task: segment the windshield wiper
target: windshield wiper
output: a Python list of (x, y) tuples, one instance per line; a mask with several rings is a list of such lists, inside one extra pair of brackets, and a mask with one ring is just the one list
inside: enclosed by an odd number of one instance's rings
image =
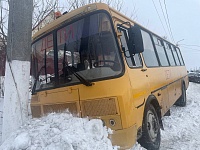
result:
[[(85, 79), (76, 72), (74, 71), (72, 67), (68, 66), (68, 63), (67, 66), (65, 61), (66, 55), (65, 57), (67, 49), (66, 47), (66, 43), (65, 42), (64, 49), (63, 64), (63, 70), (64, 78), (66, 78), (66, 69), (70, 72), (75, 76), (76, 76), (76, 78), (80, 80), (81, 83), (87, 86), (92, 86), (93, 84), (89, 81)], [(74, 54), (71, 54), (71, 58), (72, 56)]]

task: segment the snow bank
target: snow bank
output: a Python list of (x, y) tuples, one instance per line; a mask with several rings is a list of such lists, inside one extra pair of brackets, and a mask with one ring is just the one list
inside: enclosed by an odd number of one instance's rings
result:
[[(67, 112), (62, 114), (51, 114), (46, 117), (38, 119), (33, 119), (28, 121), (27, 124), (22, 127), (16, 132), (11, 135), (9, 139), (4, 142), (0, 147), (0, 150), (17, 150), (21, 149), (32, 150), (117, 150), (117, 146), (113, 147), (110, 141), (107, 137), (111, 130), (109, 130), (105, 127), (103, 127), (101, 120), (94, 119), (89, 121), (88, 119), (76, 118)], [(163, 118), (164, 130), (165, 131), (161, 131), (161, 145), (160, 150), (199, 150), (200, 148), (200, 93), (200, 84), (190, 83), (189, 89), (187, 91), (187, 107), (176, 107), (174, 105), (171, 109), (171, 116), (167, 116)], [(145, 150), (137, 142), (131, 150)]]
[(12, 134), (8, 140), (7, 140), (1, 145), (0, 150), (17, 150), (21, 149), (32, 150), (117, 150), (117, 146), (113, 147), (110, 140), (107, 138), (109, 133), (112, 131), (103, 126), (102, 121), (97, 119), (89, 120), (85, 118), (85, 119), (73, 117), (71, 114), (67, 113), (57, 114), (53, 113), (45, 117), (38, 119), (34, 119), (30, 120), (16, 132)]

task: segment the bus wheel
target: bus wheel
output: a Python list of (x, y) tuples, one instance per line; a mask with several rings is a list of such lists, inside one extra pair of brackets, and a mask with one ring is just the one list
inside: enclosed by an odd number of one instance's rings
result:
[(161, 137), (160, 132), (160, 126), (158, 116), (153, 105), (152, 106), (151, 104), (146, 107), (145, 106), (145, 111), (143, 123), (142, 130), (142, 136), (139, 140), (138, 138), (138, 143), (142, 146), (148, 150), (158, 150), (160, 146)]
[(182, 107), (186, 106), (186, 91), (184, 83), (182, 86), (182, 94), (180, 98), (175, 102), (175, 105), (178, 106)]

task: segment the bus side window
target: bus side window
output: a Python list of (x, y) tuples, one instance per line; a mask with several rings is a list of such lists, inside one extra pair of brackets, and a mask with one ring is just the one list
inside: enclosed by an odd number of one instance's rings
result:
[(169, 64), (165, 51), (164, 47), (162, 43), (161, 39), (157, 38), (158, 37), (153, 36), (153, 38), (155, 45), (158, 56), (161, 64), (161, 66), (169, 66)]
[(164, 44), (168, 58), (169, 58), (169, 61), (171, 66), (175, 66), (176, 65), (175, 62), (171, 49), (169, 44), (165, 42), (164, 43)]
[(180, 62), (178, 56), (178, 55), (174, 46), (171, 45), (172, 50), (176, 63), (177, 66), (180, 66)]
[(158, 59), (157, 59), (155, 51), (153, 45), (150, 35), (150, 34), (142, 30), (141, 30), (143, 41), (144, 48), (144, 52), (142, 53), (144, 58), (145, 63), (147, 67), (154, 67), (159, 66)]
[(176, 47), (176, 51), (178, 55), (181, 65), (184, 65), (183, 57), (182, 56), (179, 48)]
[(129, 52), (127, 44), (128, 36), (127, 31), (126, 29), (118, 28), (118, 31), (121, 32), (122, 36), (121, 37), (120, 36), (121, 46), (125, 51), (127, 57), (126, 58), (127, 63), (129, 67), (142, 67), (141, 59), (140, 54), (133, 55), (131, 56)]

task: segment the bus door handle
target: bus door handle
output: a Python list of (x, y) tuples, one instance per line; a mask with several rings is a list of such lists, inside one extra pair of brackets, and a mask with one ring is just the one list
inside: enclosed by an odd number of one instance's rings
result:
[(143, 72), (147, 71), (147, 69), (142, 68), (141, 71)]

